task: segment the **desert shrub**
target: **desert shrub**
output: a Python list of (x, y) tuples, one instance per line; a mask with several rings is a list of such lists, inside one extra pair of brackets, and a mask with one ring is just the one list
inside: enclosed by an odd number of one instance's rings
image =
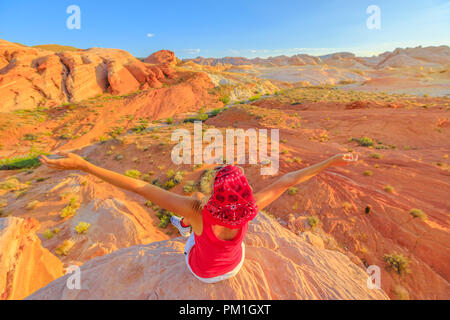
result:
[(294, 187), (290, 187), (288, 190), (288, 194), (292, 196), (297, 194), (298, 192), (298, 188)]
[(150, 201), (147, 201), (143, 204), (148, 207), (152, 207), (153, 205), (154, 204)]
[(122, 127), (116, 126), (117, 127), (113, 127), (109, 133), (108, 131), (108, 135), (112, 137), (112, 138), (116, 138), (119, 135), (123, 133), (124, 129)]
[(148, 125), (148, 120), (144, 119), (141, 119), (138, 125), (132, 128), (132, 131), (136, 133), (141, 133), (147, 129)]
[(163, 185), (164, 189), (169, 190), (175, 187), (176, 184), (175, 183), (173, 180), (167, 180), (169, 181), (165, 182), (164, 187)]
[(141, 177), (142, 180), (148, 182), (150, 179), (150, 174), (143, 174)]
[(128, 170), (125, 172), (125, 176), (131, 177), (132, 178), (137, 179), (141, 176), (141, 172), (139, 170), (133, 169), (132, 170)]
[(309, 225), (310, 225), (312, 229), (313, 228), (317, 226), (318, 226), (318, 225), (320, 221), (318, 217), (314, 216), (311, 216), (307, 218), (307, 221)]
[(59, 255), (62, 255), (67, 256), (70, 250), (73, 246), (75, 243), (70, 239), (68, 240), (66, 240), (60, 245), (55, 249), (55, 253)]
[(36, 137), (38, 136), (32, 133), (28, 133), (26, 134), (22, 137), (22, 140), (33, 141), (37, 140), (38, 137)]
[(156, 215), (160, 219), (160, 223), (158, 225), (159, 228), (166, 228), (167, 226), (170, 222), (170, 217), (174, 215), (176, 215), (175, 214), (171, 212), (164, 209), (159, 209)]
[(76, 227), (75, 226), (75, 231), (79, 234), (86, 234), (91, 226), (92, 225), (86, 222), (80, 221)]
[(75, 197), (71, 197), (68, 204), (67, 205), (62, 211), (60, 217), (63, 218), (70, 217), (76, 214), (76, 212), (80, 205), (77, 198)]
[(230, 101), (230, 97), (227, 95), (223, 95), (219, 100), (225, 105), (227, 105)]
[(173, 121), (173, 117), (170, 117), (166, 119), (166, 124), (170, 124), (168, 125), (173, 124), (174, 120)]
[(389, 193), (393, 193), (395, 190), (393, 186), (388, 185), (384, 187), (384, 190)]
[(43, 234), (43, 236), (47, 239), (52, 239), (54, 236), (54, 234), (51, 230), (47, 229)]
[(383, 155), (378, 153), (373, 153), (368, 156), (371, 158), (378, 159), (382, 159), (383, 157)]
[(166, 171), (166, 175), (168, 179), (170, 179), (175, 176), (176, 172), (172, 169), (170, 169)]
[(35, 200), (30, 202), (29, 202), (26, 207), (27, 210), (31, 210), (35, 208), (39, 203), (39, 201)]
[(260, 99), (261, 98), (261, 94), (257, 94), (253, 96), (248, 100), (251, 102), (253, 102)]
[(117, 155), (116, 153), (115, 160), (119, 161), (123, 159), (124, 158), (122, 154), (118, 153)]
[(372, 206), (371, 205), (367, 205), (365, 208), (365, 214), (370, 214), (372, 210)]
[(363, 138), (355, 139), (357, 138), (352, 138), (352, 140), (356, 141), (360, 146), (369, 147), (369, 146), (373, 146), (375, 143), (371, 138), (367, 137), (361, 137)]
[(364, 171), (363, 175), (364, 173), (364, 176), (372, 176), (373, 174), (373, 172), (369, 170), (365, 171)]
[(215, 175), (215, 171), (211, 169), (209, 169), (204, 171), (200, 180), (200, 190), (203, 194), (208, 195), (212, 193), (212, 187)]
[(410, 215), (414, 216), (412, 217), (414, 218), (418, 218), (424, 220), (425, 220), (427, 219), (427, 215), (422, 210), (414, 208), (409, 211)]
[(39, 156), (47, 153), (33, 151), (28, 154), (29, 155), (10, 158), (8, 158), (0, 160), (0, 170), (6, 170), (29, 169), (39, 167), (41, 164), (39, 160)]
[(221, 108), (216, 108), (212, 110), (213, 111), (208, 112), (209, 117), (214, 117), (221, 113), (224, 110)]
[(201, 121), (203, 122), (209, 119), (209, 115), (205, 113), (199, 113), (198, 115), (191, 117), (188, 118), (183, 121), (185, 123), (193, 123), (197, 121)]
[(400, 275), (408, 273), (410, 273), (409, 264), (410, 262), (408, 258), (399, 253), (395, 252), (392, 252), (394, 253), (383, 255), (383, 259), (386, 263), (389, 269), (393, 270), (399, 274)]
[(185, 172), (181, 171), (177, 171), (173, 177), (172, 179), (176, 185), (177, 184), (178, 184), (182, 182), (183, 181)]
[(5, 190), (12, 190), (18, 188), (18, 185), (19, 187), (21, 183), (20, 182), (17, 178), (13, 177), (9, 177), (11, 178), (8, 178), (4, 181), (0, 183), (0, 189)]
[(187, 181), (185, 185), (183, 187), (183, 192), (186, 194), (190, 194), (194, 192), (195, 192), (196, 188), (195, 186), (195, 182), (193, 181)]

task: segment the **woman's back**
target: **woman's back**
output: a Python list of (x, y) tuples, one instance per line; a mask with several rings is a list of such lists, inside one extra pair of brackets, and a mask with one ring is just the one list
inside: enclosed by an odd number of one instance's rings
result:
[[(215, 225), (213, 221), (206, 214), (202, 214), (203, 229), (201, 235), (194, 234), (195, 244), (189, 254), (188, 261), (192, 271), (199, 277), (206, 278), (211, 278), (228, 273), (239, 265), (243, 257), (243, 240), (248, 228), (248, 223), (243, 224), (241, 228), (237, 229), (231, 229)], [(214, 232), (213, 228), (220, 232), (218, 234)]]

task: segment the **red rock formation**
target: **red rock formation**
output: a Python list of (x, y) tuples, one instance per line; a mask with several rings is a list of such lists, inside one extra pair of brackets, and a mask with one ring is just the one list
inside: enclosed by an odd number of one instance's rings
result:
[(41, 246), (41, 242), (35, 233), (39, 228), (39, 223), (35, 220), (31, 218), (26, 220), (18, 218), (9, 217), (0, 219), (0, 299), (22, 299), (57, 278), (63, 275), (63, 270), (61, 261), (47, 250)]
[(174, 52), (167, 50), (161, 50), (152, 54), (146, 58), (145, 57), (144, 62), (152, 64), (161, 65), (168, 65), (172, 66), (176, 64), (177, 63), (176, 58)]
[(81, 266), (82, 277), (81, 290), (68, 290), (66, 284), (66, 275), (28, 297), (33, 300), (48, 299), (213, 299), (348, 299), (389, 299), (382, 290), (371, 290), (367, 288), (367, 275), (364, 270), (351, 262), (349, 258), (339, 252), (326, 250), (309, 244), (261, 212), (258, 217), (249, 225), (249, 231), (245, 240), (246, 248), (246, 258), (243, 268), (235, 278), (212, 285), (203, 283), (189, 273), (184, 261), (183, 249), (185, 240), (180, 238), (122, 249), (103, 257), (92, 260)]
[(52, 106), (66, 102), (77, 102), (104, 93), (110, 93), (114, 95), (120, 95), (134, 92), (140, 89), (157, 88), (161, 87), (166, 78), (171, 79), (175, 78), (176, 74), (172, 67), (177, 61), (174, 53), (166, 50), (160, 51), (150, 56), (148, 60), (157, 65), (151, 65), (141, 62), (126, 51), (114, 49), (93, 48), (89, 50), (54, 52), (23, 46), (0, 40), (0, 94), (2, 98), (1, 111), (8, 111), (18, 109), (29, 109), (39, 106)]

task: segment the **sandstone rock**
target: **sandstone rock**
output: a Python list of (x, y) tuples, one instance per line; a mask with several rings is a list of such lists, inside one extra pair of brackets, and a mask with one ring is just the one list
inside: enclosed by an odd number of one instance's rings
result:
[(161, 50), (156, 52), (144, 59), (144, 62), (152, 64), (161, 65), (168, 65), (172, 66), (176, 64), (177, 63), (176, 58), (174, 52), (167, 50)]
[(303, 232), (299, 234), (299, 237), (302, 239), (315, 247), (322, 249), (324, 249), (325, 248), (324, 243), (324, 241), (318, 236), (309, 231), (305, 232)]
[(126, 51), (115, 49), (94, 48), (86, 50), (55, 52), (18, 45), (0, 39), (0, 95), (2, 99), (1, 111), (10, 111), (18, 109), (31, 109), (37, 106), (53, 106), (67, 102), (77, 102), (108, 92), (115, 95), (120, 95), (134, 92), (142, 88), (160, 88), (165, 78), (172, 79), (176, 77), (176, 72), (170, 67), (177, 63), (174, 53), (166, 50), (160, 51), (149, 57), (152, 65), (141, 62)]
[(63, 268), (62, 264), (57, 257), (41, 246), (41, 242), (35, 233), (39, 227), (39, 223), (35, 220), (31, 218), (26, 220), (14, 217), (0, 218), (0, 299), (22, 299), (57, 278), (63, 276)]
[(353, 264), (344, 254), (317, 248), (305, 242), (264, 214), (260, 214), (251, 224), (245, 240), (246, 246), (246, 258), (243, 268), (235, 278), (216, 284), (204, 284), (191, 275), (185, 265), (183, 251), (185, 240), (180, 238), (122, 249), (108, 255), (93, 259), (81, 266), (81, 290), (69, 290), (66, 285), (67, 276), (62, 277), (28, 297), (33, 300), (46, 299), (389, 299), (382, 290), (369, 290), (366, 285), (367, 275), (364, 270)]
[(111, 94), (115, 95), (119, 95), (137, 91), (140, 85), (138, 81), (133, 76), (128, 69), (121, 65), (115, 62), (110, 62), (107, 64), (108, 76), (108, 80), (110, 85), (109, 89)]

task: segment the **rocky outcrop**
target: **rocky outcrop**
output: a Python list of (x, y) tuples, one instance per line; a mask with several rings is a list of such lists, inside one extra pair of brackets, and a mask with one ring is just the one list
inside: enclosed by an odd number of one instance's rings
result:
[(0, 95), (2, 99), (0, 111), (9, 111), (17, 109), (29, 109), (39, 106), (52, 106), (67, 102), (76, 102), (106, 93), (120, 95), (135, 92), (141, 89), (158, 88), (162, 86), (166, 78), (173, 79), (175, 75), (172, 66), (176, 60), (175, 55), (163, 51), (155, 53), (150, 60), (152, 64), (145, 63), (135, 58), (129, 53), (123, 50), (113, 49), (94, 48), (86, 50), (54, 52), (36, 48), (32, 48), (0, 40)]
[(389, 299), (382, 290), (369, 290), (366, 285), (367, 275), (364, 270), (350, 261), (348, 257), (338, 252), (326, 250), (309, 244), (264, 214), (260, 214), (251, 224), (245, 240), (246, 248), (246, 258), (243, 268), (235, 278), (216, 284), (205, 284), (199, 281), (190, 274), (185, 265), (183, 251), (185, 240), (180, 238), (122, 249), (106, 256), (93, 259), (81, 266), (81, 289), (68, 289), (66, 285), (67, 276), (58, 279), (27, 298), (32, 300), (45, 299)]
[(167, 50), (161, 50), (152, 54), (146, 58), (145, 57), (144, 62), (152, 64), (161, 65), (168, 65), (172, 66), (176, 65), (177, 61), (174, 52)]
[(0, 218), (0, 299), (22, 299), (57, 278), (63, 275), (63, 268), (62, 264), (57, 257), (41, 246), (41, 242), (35, 233), (39, 228), (39, 223), (35, 220), (31, 218), (26, 220), (14, 217)]

